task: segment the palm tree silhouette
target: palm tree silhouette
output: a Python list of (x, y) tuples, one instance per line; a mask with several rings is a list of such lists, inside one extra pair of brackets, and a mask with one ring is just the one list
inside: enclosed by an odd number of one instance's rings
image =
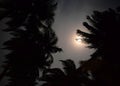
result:
[(89, 31), (89, 33), (81, 31), (82, 30), (77, 30), (77, 32), (78, 34), (83, 36), (83, 39), (86, 43), (91, 44), (87, 47), (96, 49), (96, 51), (91, 55), (91, 59), (87, 61), (83, 62), (84, 63), (83, 68), (85, 70), (91, 70), (96, 80), (96, 86), (102, 85), (103, 86), (119, 86), (120, 76), (119, 71), (120, 73), (120, 66), (119, 61), (120, 63), (119, 56), (120, 56), (119, 53), (118, 49), (120, 48), (120, 42), (118, 41), (119, 37), (120, 30), (119, 32), (120, 26), (120, 9), (119, 7), (115, 10), (114, 10), (110, 8), (109, 10), (101, 12), (97, 11), (94, 11), (92, 16), (87, 16), (88, 21), (89, 19), (90, 24), (89, 24), (85, 22), (83, 24)]
[(9, 32), (12, 36), (12, 38), (4, 43), (4, 49), (7, 49), (11, 51), (7, 56), (6, 54), (6, 61), (4, 67), (8, 69), (7, 74), (10, 78), (9, 81), (8, 86), (32, 86), (36, 84), (36, 79), (39, 78), (39, 69), (42, 70), (48, 68), (53, 61), (52, 53), (55, 53), (62, 50), (56, 46), (56, 44), (58, 40), (55, 33), (52, 29), (51, 27), (54, 20), (54, 11), (56, 8), (57, 3), (53, 0), (13, 0), (9, 1), (9, 0), (4, 3), (3, 3), (1, 8), (5, 9), (4, 10), (4, 15), (1, 15), (1, 19), (7, 18), (10, 19), (7, 23), (7, 24), (9, 27), (5, 29), (4, 30), (4, 31)]
[[(84, 37), (83, 40), (89, 44), (91, 44), (91, 45), (87, 47), (96, 49), (96, 51), (92, 56), (92, 58), (96, 58), (103, 57), (101, 58), (109, 60), (112, 59), (112, 60), (114, 59), (109, 57), (116, 56), (117, 54), (117, 52), (115, 50), (118, 48), (114, 45), (117, 45), (118, 47), (120, 46), (116, 44), (119, 43), (118, 40), (119, 31), (120, 25), (119, 27), (120, 20), (120, 16), (119, 11), (113, 10), (114, 9), (110, 9), (107, 11), (102, 12), (96, 11), (94, 11), (94, 14), (90, 17), (91, 16), (87, 16), (87, 18), (91, 24), (89, 25), (88, 23), (84, 22), (83, 24), (90, 32), (91, 33), (87, 33), (80, 30), (76, 30), (78, 31), (76, 32)], [(115, 57), (116, 59), (118, 58), (116, 57)]]
[(73, 61), (69, 59), (64, 61), (62, 59), (61, 62), (62, 62), (64, 71), (62, 71), (62, 70), (58, 68), (54, 68), (48, 69), (43, 72), (43, 75), (41, 79), (39, 80), (42, 80), (46, 82), (47, 83), (45, 83), (41, 86), (80, 86), (85, 85), (83, 86), (88, 86), (89, 83), (89, 86), (90, 86), (92, 79), (91, 81), (88, 77), (88, 75), (89, 74), (85, 73), (82, 72), (80, 67), (78, 68), (77, 69)]

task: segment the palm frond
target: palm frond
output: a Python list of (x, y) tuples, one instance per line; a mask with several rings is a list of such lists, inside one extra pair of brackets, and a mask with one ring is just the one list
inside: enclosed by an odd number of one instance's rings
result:
[(68, 75), (72, 73), (76, 70), (76, 66), (74, 62), (71, 60), (70, 59), (66, 60), (65, 61), (63, 60), (59, 60), (61, 61), (63, 65), (63, 69), (64, 69), (66, 74)]
[(64, 76), (65, 78), (65, 75), (63, 71), (61, 69), (57, 68), (54, 68), (50, 69), (46, 69), (43, 73), (43, 75), (41, 79), (43, 81), (54, 81), (62, 79)]

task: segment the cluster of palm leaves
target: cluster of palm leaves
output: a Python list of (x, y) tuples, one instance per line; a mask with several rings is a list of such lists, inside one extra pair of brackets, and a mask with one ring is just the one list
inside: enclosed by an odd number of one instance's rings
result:
[(10, 20), (5, 23), (8, 25), (8, 28), (4, 29), (4, 31), (8, 32), (12, 35), (11, 39), (5, 42), (4, 45), (5, 46), (4, 49), (6, 49), (10, 50), (10, 52), (7, 56), (6, 54), (6, 61), (4, 67), (6, 71), (6, 67), (7, 68), (6, 75), (11, 78), (9, 80), (8, 86), (34, 86), (36, 83), (36, 79), (39, 78), (39, 70), (42, 70), (50, 67), (51, 63), (53, 62), (53, 58), (52, 53), (55, 53), (62, 50), (56, 46), (56, 44), (58, 40), (55, 33), (52, 29), (51, 27), (54, 20), (54, 10), (55, 10), (57, 5), (55, 1), (53, 0), (6, 0), (2, 2), (0, 3), (2, 3), (0, 7), (2, 10), (1, 16), (0, 18), (1, 20), (5, 18), (9, 19)]
[(78, 68), (76, 68), (75, 64), (72, 60), (68, 59), (69, 60), (59, 60), (62, 62), (63, 66), (63, 70), (59, 68), (54, 68), (48, 69), (43, 72), (43, 75), (41, 79), (39, 80), (45, 81), (47, 82), (42, 85), (43, 86), (90, 86), (91, 83), (92, 85), (93, 80), (88, 77), (89, 76), (91, 75), (87, 72), (82, 72), (80, 67)]
[(92, 56), (92, 58), (101, 57), (104, 59), (110, 60), (110, 59), (114, 60), (112, 59), (114, 58), (110, 58), (114, 56), (116, 60), (118, 58), (116, 57), (118, 54), (117, 50), (119, 47), (119, 43), (118, 39), (119, 39), (120, 18), (120, 11), (118, 6), (117, 10), (114, 10), (110, 8), (109, 10), (101, 12), (97, 11), (94, 11), (92, 16), (87, 16), (88, 21), (89, 19), (90, 24), (89, 24), (85, 22), (83, 24), (90, 32), (91, 33), (87, 33), (80, 30), (77, 30), (77, 32), (78, 34), (83, 36), (83, 40), (87, 43), (90, 44), (89, 48), (93, 48), (97, 50), (96, 51)]
[(120, 56), (119, 52), (120, 46), (119, 36), (120, 32), (120, 7), (119, 7), (116, 9), (115, 10), (110, 8), (111, 9), (102, 12), (96, 11), (94, 11), (92, 16), (87, 16), (87, 18), (89, 21), (89, 23), (85, 22), (82, 24), (86, 27), (89, 32), (89, 33), (81, 31), (82, 30), (77, 30), (78, 35), (84, 36), (83, 37), (83, 41), (84, 41), (89, 44), (91, 44), (87, 47), (92, 48), (97, 50), (91, 55), (91, 59), (87, 61), (83, 62), (83, 64), (84, 64), (82, 68), (87, 71), (87, 70), (91, 70), (96, 80), (96, 86), (119, 86), (120, 78), (120, 73), (119, 75), (120, 69), (120, 63), (119, 65), (120, 60)]

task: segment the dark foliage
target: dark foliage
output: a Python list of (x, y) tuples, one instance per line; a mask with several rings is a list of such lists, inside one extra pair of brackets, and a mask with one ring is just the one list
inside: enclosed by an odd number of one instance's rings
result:
[(88, 77), (89, 74), (87, 72), (85, 73), (84, 71), (84, 74), (81, 70), (81, 68), (76, 68), (76, 67), (73, 61), (68, 59), (68, 60), (63, 61), (63, 60), (61, 61), (64, 67), (63, 68), (64, 71), (60, 70), (62, 69), (56, 68), (48, 69), (43, 72), (43, 75), (41, 79), (42, 80), (47, 82), (42, 85), (43, 86), (89, 86), (87, 85), (91, 86), (90, 85), (92, 86), (92, 82), (94, 82), (90, 79)]
[(6, 54), (6, 59), (7, 59), (4, 66), (5, 70), (7, 69), (8, 71), (6, 73), (9, 78), (10, 76), (9, 82), (7, 86), (34, 86), (35, 84), (36, 79), (40, 78), (39, 77), (39, 70), (42, 70), (47, 68), (50, 67), (51, 63), (53, 62), (53, 58), (52, 53), (55, 53), (62, 50), (56, 46), (56, 44), (58, 40), (55, 33), (52, 29), (51, 26), (54, 20), (54, 11), (56, 8), (57, 3), (53, 0), (7, 0), (2, 2), (1, 3), (0, 7), (2, 10), (0, 15), (0, 19), (8, 18), (10, 20), (6, 23), (9, 27), (5, 29), (4, 30), (4, 31), (9, 32), (12, 36), (12, 38), (4, 43), (4, 49), (7, 49), (11, 51), (7, 56)]
[(89, 48), (93, 48), (97, 50), (91, 55), (91, 59), (87, 61), (83, 62), (83, 64), (84, 64), (82, 68), (86, 71), (90, 70), (94, 76), (94, 77), (96, 80), (95, 86), (120, 86), (119, 81), (120, 83), (120, 55), (119, 51), (120, 47), (120, 43), (119, 39), (120, 35), (120, 9), (119, 7), (115, 10), (110, 8), (109, 10), (101, 12), (97, 11), (94, 11), (92, 16), (87, 16), (88, 21), (89, 19), (89, 24), (85, 22), (83, 24), (89, 31), (89, 33), (84, 32), (80, 30), (77, 30), (77, 32), (78, 34), (83, 36), (83, 40), (87, 43), (90, 44)]

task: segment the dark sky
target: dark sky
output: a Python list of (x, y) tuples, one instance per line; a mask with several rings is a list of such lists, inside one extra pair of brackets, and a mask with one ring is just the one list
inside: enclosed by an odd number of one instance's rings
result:
[(83, 60), (88, 59), (90, 58), (90, 54), (94, 52), (94, 50), (91, 50), (85, 47), (88, 45), (79, 45), (79, 47), (74, 47), (74, 44), (72, 43), (74, 39), (73, 38), (73, 34), (77, 33), (76, 32), (76, 29), (80, 29), (85, 31), (87, 30), (83, 27), (82, 22), (87, 21), (86, 18), (86, 16), (92, 14), (93, 10), (97, 10), (101, 11), (105, 10), (109, 8), (115, 8), (119, 6), (120, 6), (120, 0), (58, 0), (58, 7), (56, 12), (55, 21), (53, 27), (56, 32), (57, 35), (59, 39), (58, 43), (58, 47), (59, 46), (63, 48), (63, 52), (55, 55), (55, 60), (53, 66), (59, 66), (60, 64), (59, 59), (73, 59), (78, 65), (79, 60)]
[[(63, 48), (63, 52), (59, 53), (58, 53), (54, 55), (55, 59), (53, 66), (54, 67), (61, 67), (60, 64), (59, 59), (73, 59), (78, 65), (79, 60), (89, 59), (91, 54), (95, 51), (94, 50), (87, 49), (85, 44), (82, 44), (76, 47), (73, 42), (74, 40), (73, 36), (75, 35), (76, 31), (76, 29), (80, 29), (86, 31), (84, 27), (82, 26), (82, 22), (87, 21), (86, 19), (86, 15), (90, 15), (91, 14), (93, 10), (98, 10), (102, 11), (107, 9), (108, 8), (117, 8), (115, 7), (120, 6), (120, 0), (58, 0), (58, 7), (56, 11), (55, 21), (53, 27), (56, 32), (57, 35), (59, 39), (58, 44), (58, 46)], [(3, 41), (8, 39), (8, 34), (4, 33), (0, 31), (1, 36), (0, 39), (0, 48), (1, 48)], [(0, 50), (0, 63), (1, 63), (4, 55), (3, 51)], [(2, 83), (0, 83), (0, 86), (2, 86)], [(0, 24), (0, 25), (4, 25), (2, 24)], [(1, 27), (0, 29), (1, 31)], [(1, 68), (1, 65), (0, 66)]]

